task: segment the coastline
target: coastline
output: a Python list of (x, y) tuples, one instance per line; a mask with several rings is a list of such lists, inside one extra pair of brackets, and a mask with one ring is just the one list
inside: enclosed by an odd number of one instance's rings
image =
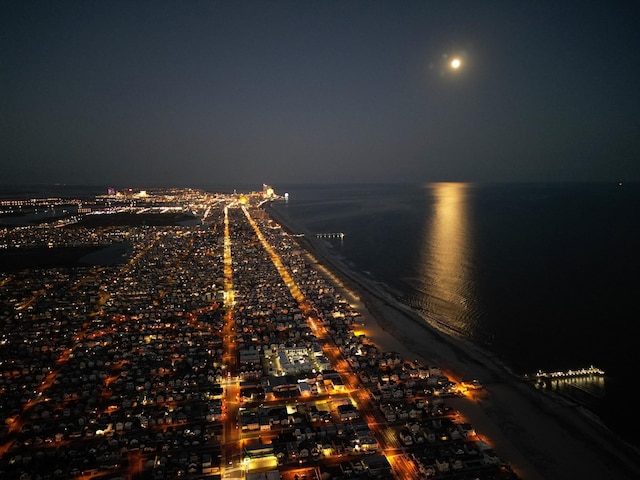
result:
[(363, 316), (368, 328), (375, 332), (373, 341), (382, 348), (398, 352), (407, 360), (418, 358), (425, 363), (439, 366), (449, 378), (459, 382), (463, 379), (478, 378), (485, 388), (473, 393), (473, 400), (462, 398), (447, 399), (447, 403), (460, 412), (493, 447), (500, 458), (511, 466), (522, 480), (581, 478), (586, 479), (606, 478), (629, 479), (640, 478), (640, 455), (636, 449), (615, 435), (581, 406), (557, 396), (542, 392), (512, 373), (497, 358), (467, 341), (447, 334), (427, 322), (423, 316), (395, 299), (378, 284), (354, 271), (333, 252), (322, 239), (315, 239), (302, 229), (290, 222), (273, 205), (265, 205), (265, 211), (289, 233), (306, 233), (299, 240), (300, 245), (309, 253), (310, 257), (339, 281), (339, 287)]

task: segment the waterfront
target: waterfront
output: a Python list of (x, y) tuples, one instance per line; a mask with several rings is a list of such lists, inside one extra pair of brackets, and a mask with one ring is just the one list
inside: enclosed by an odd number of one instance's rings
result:
[(635, 350), (633, 336), (626, 334), (632, 326), (636, 306), (634, 293), (640, 289), (636, 272), (640, 267), (640, 215), (636, 214), (640, 199), (639, 185), (595, 184), (535, 184), (513, 185), (431, 184), (427, 185), (329, 186), (281, 187), (290, 193), (290, 202), (273, 206), (295, 232), (314, 233), (340, 231), (345, 233), (343, 240), (326, 240), (327, 251), (351, 269), (371, 279), (404, 304), (411, 306), (431, 325), (451, 335), (464, 338), (501, 360), (516, 375), (533, 374), (541, 369), (547, 371), (577, 369), (594, 364), (607, 373), (595, 396), (581, 395), (578, 400), (584, 402), (622, 436), (635, 443), (635, 406), (627, 393), (627, 381), (635, 375), (633, 362), (629, 362), (627, 352)]
[[(26, 465), (43, 465), (37, 455), (50, 437), (55, 460), (62, 469), (82, 461), (83, 453), (66, 456), (64, 445), (100, 444), (105, 428), (120, 439), (113, 454), (120, 468), (136, 478), (141, 472), (168, 475), (187, 470), (179, 458), (185, 449), (200, 452), (203, 443), (223, 441), (220, 470), (233, 474), (272, 468), (275, 454), (290, 462), (305, 450), (301, 439), (292, 450), (275, 426), (303, 417), (310, 423), (326, 417), (332, 423), (346, 420), (356, 426), (323, 454), (335, 460), (312, 460), (339, 477), (341, 466), (334, 457), (355, 445), (344, 440), (359, 438), (360, 448), (383, 449), (397, 478), (418, 478), (417, 465), (424, 469), (479, 468), (478, 457), (493, 463), (489, 454), (479, 455), (476, 442), (468, 445), (456, 461), (448, 444), (408, 451), (421, 454), (418, 465), (405, 456), (409, 443), (432, 442), (434, 412), (454, 430), (441, 431), (442, 439), (471, 432), (452, 411), (470, 420), (482, 441), (495, 447), (495, 452), (525, 478), (601, 478), (611, 473), (622, 479), (638, 467), (635, 455), (596, 422), (588, 422), (576, 406), (549, 401), (462, 337), (446, 335), (426, 325), (415, 312), (398, 301), (384, 285), (354, 271), (323, 238), (287, 236), (258, 209), (243, 213), (242, 206), (252, 197), (203, 195), (185, 191), (182, 198), (202, 221), (202, 225), (165, 225), (136, 218), (136, 226), (124, 228), (105, 219), (107, 227), (85, 229), (82, 221), (60, 227), (5, 231), (6, 248), (88, 242), (98, 244), (129, 239), (132, 246), (119, 264), (48, 271), (44, 276), (20, 272), (3, 275), (4, 310), (17, 312), (4, 319), (3, 362), (9, 366), (2, 385), (6, 392), (5, 414), (21, 401), (17, 381), (33, 382), (35, 398), (24, 406), (24, 412), (9, 416), (2, 449), (8, 462), (31, 455)], [(276, 378), (303, 368), (327, 369), (318, 345), (337, 372), (328, 371), (320, 384), (316, 376), (301, 376), (297, 383)], [(240, 439), (253, 447), (260, 442), (253, 429), (271, 442), (266, 463), (253, 457), (256, 448), (242, 454)], [(453, 393), (473, 378), (480, 378), (485, 389), (471, 390), (465, 399)], [(353, 423), (354, 405), (377, 429), (373, 440), (360, 421)], [(408, 434), (406, 420), (389, 420), (410, 413), (423, 417)], [(298, 390), (306, 408), (276, 397)], [(333, 395), (350, 397), (351, 410), (326, 402)], [(140, 197), (137, 216), (148, 214), (148, 204), (168, 202)], [(196, 473), (210, 462), (201, 455), (194, 454)], [(360, 336), (362, 330), (384, 348), (380, 351)], [(77, 387), (83, 374), (95, 388)], [(312, 251), (311, 263), (296, 241)], [(314, 386), (320, 397), (304, 401)], [(251, 411), (236, 418), (240, 404)], [(20, 319), (24, 328), (14, 332), (11, 327)], [(368, 461), (367, 471), (385, 466)], [(161, 430), (162, 438), (151, 439), (149, 433)], [(56, 369), (41, 370), (57, 358)], [(333, 435), (328, 427), (312, 431)], [(148, 463), (153, 454), (164, 461)], [(51, 334), (42, 339), (37, 333), (45, 330)], [(99, 469), (109, 465), (103, 455)], [(138, 420), (128, 425), (127, 414)], [(366, 316), (361, 326), (358, 311)], [(436, 395), (446, 403), (431, 401)], [(209, 430), (202, 429), (203, 415)], [(279, 198), (272, 206), (284, 206)]]
[[(305, 252), (255, 205), (262, 194), (220, 196), (188, 191), (139, 193), (83, 206), (74, 220), (2, 230), (3, 252), (51, 250), (129, 244), (118, 261), (84, 265), (68, 260), (63, 264), (11, 269), (2, 273), (0, 296), (3, 312), (0, 352), (3, 427), (0, 433), (0, 468), (3, 478), (100, 476), (138, 479), (213, 476), (248, 478), (261, 473), (277, 478), (308, 473), (310, 477), (421, 478), (452, 470), (480, 478), (516, 478), (489, 444), (446, 403), (460, 396), (458, 385), (438, 368), (403, 359), (399, 353), (382, 350), (352, 329), (361, 314), (342, 297), (342, 289), (309, 265)], [(169, 203), (183, 203), (202, 223), (185, 225), (169, 212)], [(402, 427), (411, 418), (411, 433)], [(411, 448), (414, 442), (425, 443), (424, 448)], [(133, 215), (123, 216), (120, 208), (127, 208)]]
[[(638, 461), (638, 451), (601, 425), (600, 420), (572, 401), (567, 402), (563, 397), (550, 392), (543, 394), (534, 390), (532, 384), (509, 371), (499, 359), (460, 337), (440, 333), (439, 329), (430, 328), (416, 312), (400, 303), (378, 282), (373, 281), (370, 276), (358, 273), (325, 242), (314, 240), (316, 236), (310, 235), (308, 245), (328, 262), (354, 290), (362, 292), (361, 300), (370, 307), (382, 329), (397, 340), (395, 344), (421, 358), (446, 367), (457, 374), (457, 379), (482, 378), (486, 380), (488, 395), (478, 397), (479, 403), (455, 403), (456, 407), (472, 417), (474, 422), (495, 442), (525, 477), (530, 479), (603, 478), (627, 474), (613, 472), (614, 464), (625, 465), (633, 471)], [(633, 414), (623, 419), (626, 424), (632, 424), (638, 420)], [(280, 209), (274, 208), (277, 219)]]

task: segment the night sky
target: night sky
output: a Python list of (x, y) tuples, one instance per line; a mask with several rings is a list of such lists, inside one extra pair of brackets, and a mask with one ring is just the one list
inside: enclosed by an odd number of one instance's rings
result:
[[(640, 181), (640, 3), (636, 1), (329, 1), (211, 1), (42, 1), (0, 1), (0, 184), (54, 183), (98, 185), (191, 186), (240, 183), (247, 184), (467, 181)], [(462, 62), (457, 70), (450, 66), (454, 57)]]

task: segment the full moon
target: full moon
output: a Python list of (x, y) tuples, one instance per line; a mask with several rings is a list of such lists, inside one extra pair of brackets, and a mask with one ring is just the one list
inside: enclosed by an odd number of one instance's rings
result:
[(457, 69), (461, 66), (461, 62), (460, 59), (456, 58), (454, 58), (451, 62), (450, 64), (453, 69)]

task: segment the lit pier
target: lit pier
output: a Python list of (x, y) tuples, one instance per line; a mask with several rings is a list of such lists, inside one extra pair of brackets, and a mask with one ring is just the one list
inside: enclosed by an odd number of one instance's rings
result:
[(316, 238), (338, 238), (343, 239), (345, 235), (343, 232), (335, 232), (331, 233), (318, 233), (316, 234)]
[(561, 371), (551, 372), (546, 372), (538, 371), (535, 375), (536, 378), (541, 378), (558, 379), (579, 377), (594, 376), (601, 376), (605, 375), (605, 371), (593, 366), (576, 370)]

